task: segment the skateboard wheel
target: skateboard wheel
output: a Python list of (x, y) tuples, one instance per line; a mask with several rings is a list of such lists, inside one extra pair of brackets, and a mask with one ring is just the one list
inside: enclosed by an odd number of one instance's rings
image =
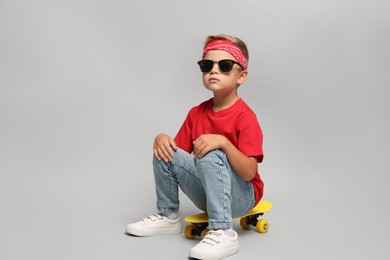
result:
[(191, 224), (189, 225), (188, 225), (185, 227), (184, 234), (186, 238), (190, 239), (194, 239), (196, 237), (193, 233), (193, 231), (195, 228), (195, 226)]
[(240, 226), (244, 229), (249, 229), (249, 227), (248, 222), (246, 217), (242, 217), (240, 220)]
[(267, 220), (263, 219), (261, 219), (257, 222), (256, 226), (256, 230), (261, 233), (265, 233), (267, 232), (269, 228), (269, 224)]

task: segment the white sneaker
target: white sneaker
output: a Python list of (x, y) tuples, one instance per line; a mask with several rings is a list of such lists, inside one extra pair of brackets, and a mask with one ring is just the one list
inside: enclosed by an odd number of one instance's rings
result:
[(175, 220), (170, 220), (165, 216), (158, 214), (154, 214), (147, 217), (142, 220), (135, 223), (129, 224), (126, 227), (126, 233), (137, 236), (151, 236), (160, 235), (177, 234), (182, 232), (182, 228), (181, 217)]
[(234, 237), (229, 236), (222, 230), (210, 230), (202, 240), (194, 247), (189, 251), (189, 258), (206, 259), (222, 259), (238, 252), (238, 235), (234, 230)]

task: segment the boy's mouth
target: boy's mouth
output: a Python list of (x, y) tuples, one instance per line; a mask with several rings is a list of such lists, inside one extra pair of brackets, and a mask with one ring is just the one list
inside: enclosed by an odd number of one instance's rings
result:
[(216, 82), (220, 80), (217, 78), (211, 77), (213, 78), (209, 78), (209, 82)]

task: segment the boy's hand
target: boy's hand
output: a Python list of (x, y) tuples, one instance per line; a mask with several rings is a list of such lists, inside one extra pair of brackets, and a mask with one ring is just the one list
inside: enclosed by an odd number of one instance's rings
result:
[(173, 138), (165, 134), (162, 133), (157, 135), (154, 141), (153, 150), (154, 148), (154, 155), (158, 160), (162, 160), (166, 162), (168, 162), (172, 161), (173, 157), (173, 153), (172, 148), (175, 152), (178, 148)]
[(201, 157), (208, 153), (210, 151), (223, 148), (224, 144), (227, 140), (225, 136), (213, 134), (205, 134), (200, 136), (194, 141), (193, 142), (194, 149), (192, 154), (196, 157)]

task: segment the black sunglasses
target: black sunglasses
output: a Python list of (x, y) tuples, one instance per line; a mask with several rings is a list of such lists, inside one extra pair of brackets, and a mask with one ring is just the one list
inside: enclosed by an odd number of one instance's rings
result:
[(230, 72), (235, 64), (239, 65), (243, 70), (244, 68), (244, 67), (236, 61), (228, 59), (224, 59), (219, 61), (207, 60), (208, 59), (204, 60), (201, 60), (197, 62), (200, 67), (201, 72), (206, 73), (211, 71), (214, 65), (214, 63), (218, 63), (219, 68), (221, 72)]

